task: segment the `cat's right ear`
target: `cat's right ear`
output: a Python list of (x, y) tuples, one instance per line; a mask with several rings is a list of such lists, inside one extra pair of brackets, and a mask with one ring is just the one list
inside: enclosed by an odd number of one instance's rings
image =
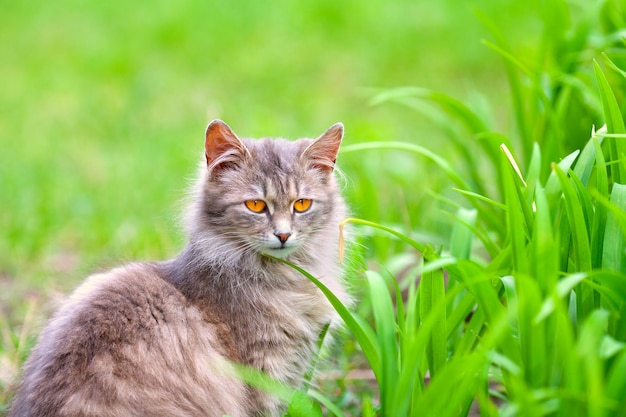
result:
[(310, 166), (318, 169), (323, 172), (330, 173), (334, 170), (336, 159), (343, 136), (344, 130), (343, 124), (337, 123), (332, 126), (324, 133), (319, 137), (303, 152), (302, 156), (304, 159), (309, 161)]
[(205, 153), (207, 168), (210, 173), (217, 172), (222, 169), (233, 165), (237, 165), (247, 158), (249, 154), (248, 150), (242, 142), (226, 123), (217, 119), (211, 122), (208, 126), (205, 133)]

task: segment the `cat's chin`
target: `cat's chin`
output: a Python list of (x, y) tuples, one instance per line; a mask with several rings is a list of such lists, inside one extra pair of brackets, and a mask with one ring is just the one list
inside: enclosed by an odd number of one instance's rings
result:
[(296, 248), (295, 246), (290, 246), (292, 247), (276, 248), (265, 248), (263, 252), (263, 253), (277, 258), (284, 259), (285, 259), (290, 255), (295, 252)]

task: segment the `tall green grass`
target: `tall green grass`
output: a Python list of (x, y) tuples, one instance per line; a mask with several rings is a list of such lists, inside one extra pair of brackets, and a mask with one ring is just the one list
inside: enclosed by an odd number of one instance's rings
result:
[[(484, 43), (503, 57), (511, 87), (516, 129), (511, 137), (489, 131), (488, 123), (464, 103), (444, 94), (421, 88), (403, 88), (380, 93), (374, 102), (396, 101), (423, 112), (425, 102), (433, 104), (451, 121), (456, 119), (465, 129), (467, 135), (451, 137), (464, 163), (460, 168), (425, 147), (403, 142), (366, 143), (344, 147), (343, 154), (399, 150), (430, 161), (445, 174), (466, 202), (453, 204), (451, 235), (447, 243), (436, 247), (417, 241), (407, 233), (364, 219), (347, 219), (345, 223), (383, 231), (421, 254), (419, 268), (398, 279), (384, 270), (365, 270), (365, 299), (371, 310), (370, 321), (344, 308), (318, 280), (301, 270), (331, 299), (352, 335), (357, 339), (378, 383), (376, 408), (367, 399), (362, 402), (361, 415), (402, 416), (412, 415), (465, 416), (475, 409), (485, 416), (626, 416), (626, 164), (624, 116), (617, 97), (623, 97), (624, 73), (607, 55), (599, 56), (601, 64), (591, 60), (590, 53), (608, 47), (619, 59), (626, 50), (612, 31), (597, 45), (590, 44), (589, 19), (599, 16), (608, 21), (620, 4), (612, 1), (587, 9), (588, 14), (573, 26), (547, 24), (554, 21), (567, 22), (570, 11), (563, 2), (551, 1), (545, 11), (544, 42), (535, 63), (523, 63), (508, 46), (499, 28), (484, 15), (479, 15), (495, 39)], [(498, 180), (489, 188), (486, 173)], [(586, 130), (587, 141), (581, 141), (582, 129)]]

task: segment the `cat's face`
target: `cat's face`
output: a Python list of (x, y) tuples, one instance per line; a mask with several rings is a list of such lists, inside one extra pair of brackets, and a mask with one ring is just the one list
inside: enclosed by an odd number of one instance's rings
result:
[(293, 142), (280, 139), (240, 140), (223, 122), (215, 121), (207, 129), (205, 150), (207, 162), (208, 176), (204, 191), (203, 214), (205, 224), (241, 253), (249, 251), (264, 253), (283, 258), (299, 251), (313, 250), (312, 241), (317, 234), (324, 232), (339, 203), (339, 196), (332, 172), (343, 133), (343, 127), (339, 124), (332, 127), (315, 141), (303, 139)]

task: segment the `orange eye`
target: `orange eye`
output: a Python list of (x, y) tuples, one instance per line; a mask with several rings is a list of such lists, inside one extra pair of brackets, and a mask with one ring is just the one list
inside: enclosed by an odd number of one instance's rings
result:
[(300, 213), (305, 211), (309, 209), (312, 203), (312, 199), (299, 199), (294, 202), (293, 208), (294, 207), (294, 212), (298, 212)]
[(246, 207), (253, 212), (258, 213), (260, 213), (265, 210), (266, 206), (265, 202), (261, 200), (246, 200), (245, 203)]

